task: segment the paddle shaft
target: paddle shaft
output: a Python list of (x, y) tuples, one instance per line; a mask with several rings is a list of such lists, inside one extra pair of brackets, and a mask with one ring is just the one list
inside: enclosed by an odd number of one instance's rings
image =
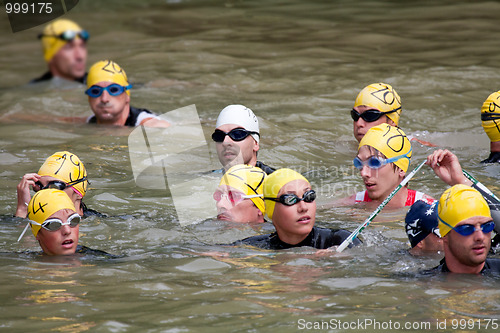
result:
[(395, 195), (402, 187), (406, 185), (409, 181), (419, 170), (425, 163), (425, 161), (423, 161), (409, 174), (402, 181), (389, 195), (376, 209), (361, 225), (353, 232), (351, 234), (348, 238), (343, 241), (341, 245), (337, 248), (336, 252), (341, 252), (364, 230), (379, 213)]
[(500, 201), (496, 195), (492, 192), (485, 186), (466, 171), (464, 170), (462, 170), (463, 174), (475, 185), (480, 188), (485, 192), (491, 196), (495, 199), (500, 202)]

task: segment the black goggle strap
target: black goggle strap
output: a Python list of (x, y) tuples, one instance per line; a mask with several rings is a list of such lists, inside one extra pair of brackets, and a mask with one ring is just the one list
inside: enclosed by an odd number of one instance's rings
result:
[(482, 113), (481, 116), (481, 120), (484, 121), (496, 120), (500, 120), (500, 113)]

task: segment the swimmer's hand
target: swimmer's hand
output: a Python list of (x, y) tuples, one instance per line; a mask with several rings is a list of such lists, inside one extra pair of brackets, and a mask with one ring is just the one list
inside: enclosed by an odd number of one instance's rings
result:
[(35, 183), (40, 180), (41, 176), (35, 173), (28, 173), (23, 176), (21, 181), (17, 186), (17, 207), (16, 211), (15, 216), (25, 218), (27, 215), (27, 208), (28, 204), (31, 199), (30, 188), (31, 187), (35, 186)]
[(326, 249), (321, 249), (315, 252), (317, 253), (314, 254), (321, 256), (331, 255), (332, 253), (336, 253), (336, 248), (337, 250), (338, 246), (333, 246)]

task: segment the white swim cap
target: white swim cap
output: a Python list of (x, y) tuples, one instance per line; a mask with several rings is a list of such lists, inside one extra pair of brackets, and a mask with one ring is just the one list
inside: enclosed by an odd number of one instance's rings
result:
[[(240, 126), (246, 130), (259, 133), (259, 124), (258, 119), (255, 115), (252, 110), (242, 105), (229, 105), (222, 110), (219, 115), (216, 122), (216, 128), (226, 124), (234, 124)], [(259, 135), (255, 134), (251, 134), (257, 143), (259, 143)]]

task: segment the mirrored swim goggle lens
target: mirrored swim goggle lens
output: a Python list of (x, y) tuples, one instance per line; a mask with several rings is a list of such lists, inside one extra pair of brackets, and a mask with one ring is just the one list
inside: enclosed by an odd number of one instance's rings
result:
[[(463, 236), (468, 236), (474, 233), (476, 229), (474, 225), (468, 224), (463, 224), (465, 225), (455, 226), (457, 227), (452, 227), (456, 232)], [(486, 234), (492, 232), (495, 226), (494, 220), (489, 222), (485, 223), (480, 226), (482, 232)]]
[(42, 227), (47, 230), (50, 231), (56, 231), (60, 229), (63, 225), (68, 225), (73, 228), (74, 227), (78, 226), (81, 220), (81, 218), (79, 214), (75, 213), (67, 218), (67, 221), (63, 223), (60, 219), (55, 218), (49, 219), (42, 223)]
[(62, 33), (58, 35), (46, 35), (42, 34), (38, 35), (38, 38), (47, 37), (56, 37), (60, 39), (68, 42), (74, 40), (77, 36), (81, 38), (83, 41), (87, 41), (89, 39), (90, 35), (88, 31), (84, 30), (78, 31), (71, 30), (67, 30)]
[(365, 121), (368, 122), (373, 122), (379, 119), (382, 115), (386, 114), (386, 113), (376, 110), (373, 109), (367, 110), (360, 114), (355, 109), (351, 110), (351, 115), (352, 119), (356, 122), (357, 121), (361, 118)]
[(226, 133), (226, 132), (216, 129), (212, 135), (212, 137), (213, 141), (218, 142), (223, 142), (225, 138), (226, 134), (227, 135), (234, 141), (241, 141), (245, 139), (247, 137), (252, 134), (256, 134), (259, 135), (259, 133), (245, 130), (246, 129), (240, 128), (236, 128)]
[(132, 85), (129, 85), (125, 87), (118, 84), (112, 84), (106, 87), (102, 87), (95, 85), (92, 86), (85, 91), (85, 95), (86, 94), (91, 97), (94, 98), (100, 97), (102, 95), (103, 91), (107, 91), (111, 96), (117, 96), (121, 94), (126, 90), (130, 89)]

